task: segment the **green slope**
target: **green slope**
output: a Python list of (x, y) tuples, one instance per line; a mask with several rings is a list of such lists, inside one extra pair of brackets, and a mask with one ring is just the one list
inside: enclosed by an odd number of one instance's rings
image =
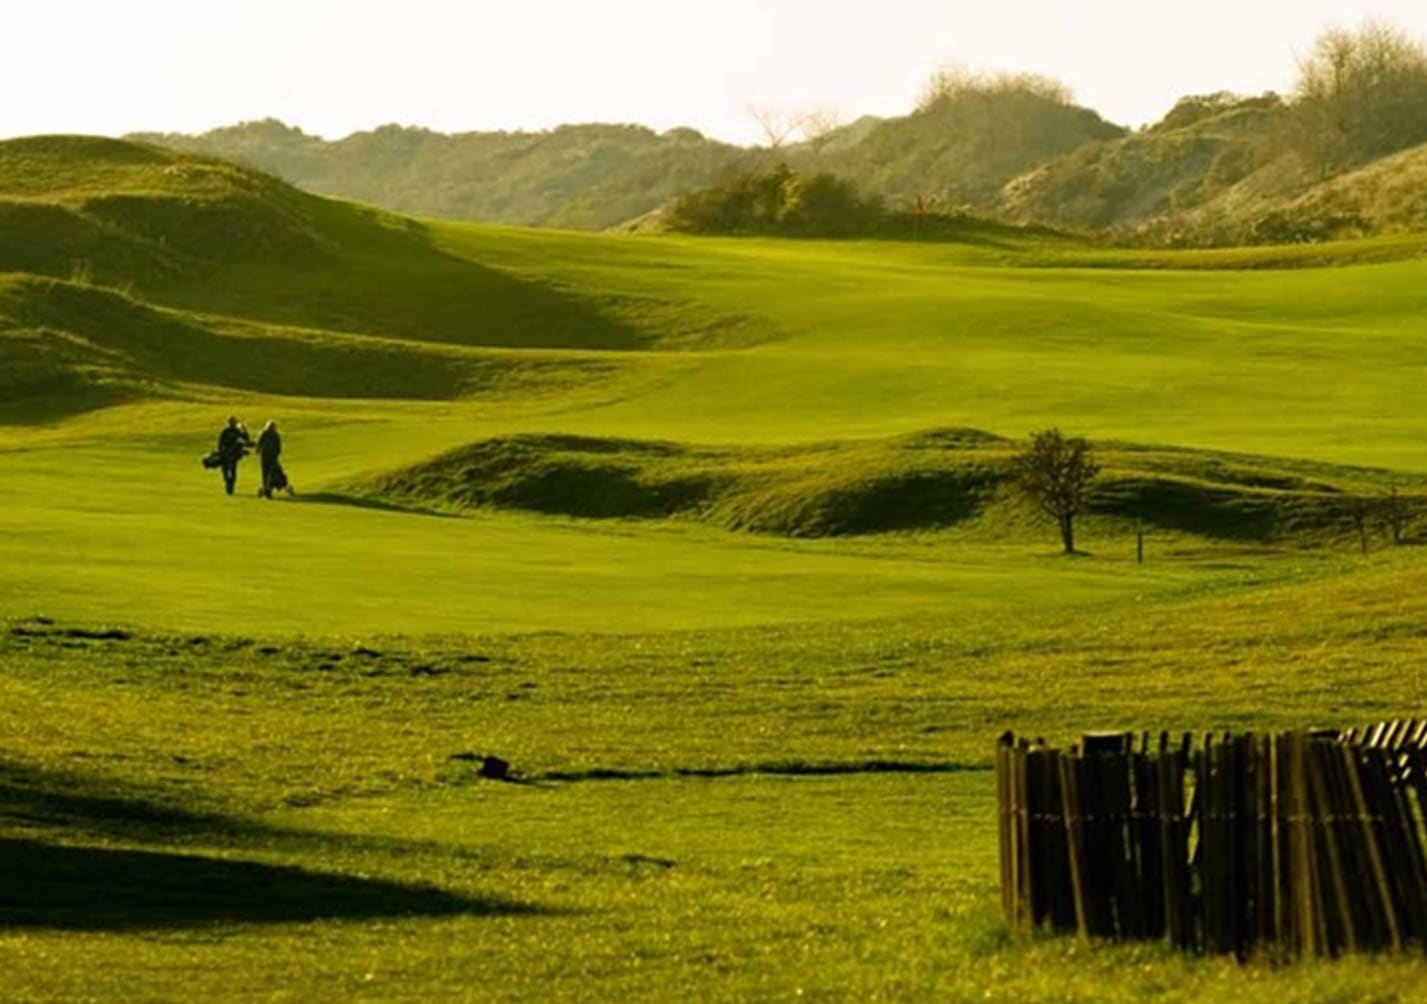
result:
[(316, 198), (260, 173), (220, 162), (126, 142), (70, 137), (43, 137), (0, 143), (0, 270), (31, 272), (116, 286), (167, 305), (279, 324), (454, 344), (538, 347), (630, 348), (651, 344), (658, 336), (540, 283), (524, 282), (474, 259), (457, 260), (432, 247), (423, 225), (359, 206)]
[(8, 363), (0, 373), (0, 421), (35, 421), (105, 405), (154, 397), (209, 397), (232, 391), (323, 398), (438, 400), (540, 393), (600, 382), (628, 368), (595, 354), (477, 349), (281, 326), (238, 318), (156, 308), (113, 289), (32, 276), (0, 274), (0, 349)]
[[(1296, 254), (1185, 258), (1194, 269), (1176, 269), (1174, 256), (1124, 254), (1093, 269), (1062, 267), (1094, 262), (1079, 252), (1027, 246), (1021, 251), (973, 246), (758, 240), (639, 239), (489, 230), (445, 223), (432, 226), (438, 241), (453, 254), (502, 259), (513, 273), (546, 276), (588, 296), (629, 295), (656, 301), (686, 298), (711, 315), (744, 311), (771, 336), (754, 348), (681, 357), (666, 383), (542, 430), (698, 442), (782, 442), (893, 435), (946, 426), (983, 428), (1004, 436), (1055, 423), (1105, 439), (1177, 444), (1261, 454), (1419, 468), (1424, 433), (1420, 319), (1427, 262), (1414, 258), (1382, 264), (1236, 270), (1235, 263), (1292, 265)], [(1372, 246), (1346, 245), (1334, 261), (1358, 261)], [(1418, 254), (1421, 244), (1386, 247), (1387, 254)]]
[(319, 199), (252, 170), (132, 143), (79, 137), (40, 137), (0, 143), (0, 351), (5, 420), (32, 421), (146, 396), (174, 396), (181, 384), (319, 397), (450, 399), (476, 393), (587, 383), (628, 367), (621, 361), (588, 352), (736, 338), (746, 322), (737, 316), (686, 315), (623, 301), (574, 295), (541, 277), (520, 277), (474, 256), (456, 257), (435, 246), (424, 224), (354, 205)]

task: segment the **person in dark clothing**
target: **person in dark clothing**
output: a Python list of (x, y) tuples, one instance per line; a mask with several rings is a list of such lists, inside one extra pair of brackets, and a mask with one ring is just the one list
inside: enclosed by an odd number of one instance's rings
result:
[(221, 469), (226, 493), (230, 496), (234, 494), (238, 464), (253, 444), (246, 428), (236, 416), (230, 416), (226, 426), (219, 434), (216, 451)]
[(260, 493), (263, 497), (271, 499), (274, 490), (291, 489), (279, 460), (282, 449), (281, 437), (275, 422), (270, 419), (261, 431), (257, 441), (257, 451), (261, 462), (262, 482)]

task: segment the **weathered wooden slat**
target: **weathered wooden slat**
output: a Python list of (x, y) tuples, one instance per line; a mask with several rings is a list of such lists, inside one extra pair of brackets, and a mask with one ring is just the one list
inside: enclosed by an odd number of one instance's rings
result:
[(1194, 943), (1188, 846), (1184, 783), (1184, 757), (1178, 749), (1162, 752), (1156, 764), (1159, 810), (1161, 866), (1166, 936), (1171, 946), (1183, 949), (1192, 948)]
[(1031, 865), (1031, 925), (1051, 930), (1065, 929), (1074, 925), (1073, 906), (1068, 888), (1069, 880), (1066, 870), (1066, 850), (1059, 763), (1061, 753), (1045, 747), (1035, 747), (1027, 752), (1029, 858)]
[(1414, 883), (1408, 862), (1399, 850), (1400, 842), (1395, 802), (1388, 779), (1387, 754), (1379, 750), (1359, 750), (1353, 747), (1342, 747), (1339, 751), (1348, 781), (1367, 866), (1361, 898), (1383, 922), (1386, 947), (1400, 951), (1404, 945), (1402, 898), (1393, 888), (1401, 882)]
[(995, 750), (995, 764), (998, 810), (997, 809), (1000, 875), (1003, 914), (1008, 925), (1015, 927), (1017, 921), (1014, 908), (1015, 886), (1015, 875), (1012, 865), (1013, 849), (1011, 817), (1012, 813), (1012, 796), (1010, 780), (1010, 748), (1014, 742), (1013, 733), (1005, 732), (998, 740)]
[(1285, 769), (1284, 800), (1284, 821), (1287, 832), (1288, 872), (1286, 883), (1291, 901), (1291, 927), (1294, 951), (1301, 956), (1318, 955), (1320, 945), (1317, 900), (1314, 887), (1316, 873), (1313, 834), (1309, 821), (1310, 803), (1308, 790), (1307, 753), (1307, 737), (1299, 732), (1285, 737), (1282, 748)]
[(1317, 785), (1315, 789), (1327, 851), (1330, 883), (1323, 887), (1331, 892), (1333, 907), (1330, 916), (1335, 932), (1331, 951), (1336, 954), (1344, 950), (1353, 951), (1378, 947), (1386, 931), (1385, 921), (1380, 911), (1360, 894), (1359, 883), (1366, 870), (1366, 860), (1359, 837), (1360, 831), (1350, 785), (1339, 751), (1344, 748), (1339, 742), (1320, 740), (1312, 742), (1311, 753)]
[(1405, 936), (1427, 949), (1427, 815), (1427, 801), (1419, 795), (1418, 780), (1423, 775), (1417, 764), (1425, 755), (1410, 742), (1402, 751), (1393, 776), (1398, 822), (1409, 881), (1404, 883), (1411, 891), (1406, 907), (1409, 921)]
[(1031, 855), (1029, 835), (1029, 799), (1028, 744), (1022, 739), (1013, 751), (1012, 760), (1012, 774), (1015, 791), (1014, 816), (1016, 859), (1015, 866), (1018, 879), (1016, 907), (1017, 927), (1027, 930), (1033, 925)]
[(1205, 951), (1212, 954), (1221, 954), (1231, 950), (1227, 936), (1228, 922), (1225, 915), (1227, 907), (1226, 885), (1229, 870), (1226, 859), (1224, 785), (1221, 780), (1224, 767), (1224, 747), (1211, 736), (1206, 736), (1205, 744), (1198, 761), (1197, 782), (1200, 806), (1199, 833), (1199, 867), (1201, 878), (1203, 945)]
[(1114, 914), (1113, 869), (1109, 837), (1110, 824), (1105, 794), (1103, 755), (1086, 752), (1081, 761), (1081, 802), (1083, 811), (1087, 876), (1086, 901), (1090, 936), (1110, 938), (1117, 932)]
[(1338, 822), (1347, 808), (1336, 802), (1328, 773), (1332, 766), (1325, 756), (1328, 745), (1319, 740), (1310, 739), (1307, 745), (1307, 768), (1312, 808), (1310, 815), (1320, 838), (1319, 870), (1326, 880), (1318, 883), (1323, 902), (1328, 954), (1337, 955), (1342, 949), (1357, 950), (1361, 941), (1357, 919), (1354, 914), (1352, 896)]
[(1077, 930), (1082, 938), (1090, 937), (1091, 926), (1088, 909), (1088, 883), (1083, 806), (1080, 783), (1084, 760), (1077, 756), (1063, 756), (1058, 760), (1063, 797), (1062, 801), (1064, 822), (1067, 839), (1067, 858)]
[(1132, 752), (1101, 754), (1096, 757), (1102, 782), (1103, 843), (1102, 880), (1108, 886), (1111, 896), (1111, 912), (1107, 919), (1112, 938), (1135, 939), (1143, 936), (1139, 923), (1140, 909), (1131, 831), (1132, 799), (1130, 775)]
[(1145, 749), (1134, 761), (1132, 779), (1134, 785), (1133, 826), (1133, 843), (1136, 852), (1137, 880), (1141, 902), (1140, 926), (1142, 938), (1157, 939), (1164, 936), (1166, 927), (1164, 899), (1163, 856), (1161, 848), (1161, 832), (1159, 822), (1161, 810), (1156, 764), (1158, 757), (1148, 751), (1149, 742), (1146, 736)]
[(1407, 734), (1409, 724), (1407, 720), (1400, 719), (1394, 721), (1386, 741), (1387, 748), (1394, 751), (1399, 750)]
[(1069, 852), (1066, 828), (1064, 824), (1064, 804), (1065, 794), (1061, 782), (1060, 762), (1066, 755), (1054, 751), (1049, 757), (1047, 782), (1051, 796), (1047, 804), (1046, 859), (1054, 865), (1049, 901), (1051, 910), (1050, 923), (1056, 931), (1070, 931), (1075, 929), (1077, 921), (1069, 871), (1067, 866)]

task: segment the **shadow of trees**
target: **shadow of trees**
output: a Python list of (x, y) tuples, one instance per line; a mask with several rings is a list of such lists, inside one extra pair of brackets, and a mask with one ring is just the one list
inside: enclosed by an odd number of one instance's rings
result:
[(117, 791), (111, 786), (84, 775), (0, 761), (0, 828), (9, 824), (133, 842), (157, 842), (205, 837), (227, 841), (274, 832), (262, 824), (217, 812), (194, 810), (165, 803), (137, 790)]
[[(545, 914), (545, 908), (502, 898), (464, 895), (425, 884), (372, 878), (244, 859), (244, 847), (259, 844), (330, 852), (363, 840), (277, 828), (220, 813), (185, 810), (135, 794), (106, 792), (92, 778), (0, 762), (0, 931), (19, 929), (114, 931), (185, 928), (216, 924), (272, 924), (337, 919)], [(132, 844), (184, 844), (143, 848), (107, 846), (111, 840)]]
[(298, 923), (330, 918), (357, 919), (538, 913), (540, 909), (512, 901), (464, 896), (429, 886), (311, 871), (301, 868), (195, 854), (66, 845), (28, 839), (0, 838), (0, 929), (27, 928), (98, 931), (191, 927), (217, 923)]

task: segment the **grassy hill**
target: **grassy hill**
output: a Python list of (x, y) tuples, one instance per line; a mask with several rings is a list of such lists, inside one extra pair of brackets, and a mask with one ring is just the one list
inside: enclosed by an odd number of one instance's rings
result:
[(1001, 194), (1002, 206), (1012, 218), (1056, 224), (1078, 230), (1127, 229), (1199, 208), (1214, 201), (1284, 155), (1279, 141), (1286, 116), (1284, 105), (1274, 97), (1247, 100), (1227, 97), (1205, 102), (1191, 114), (1171, 112), (1164, 121), (1148, 129), (1102, 143), (1085, 145), (1011, 181)]
[(1005, 85), (974, 83), (953, 88), (927, 101), (910, 115), (886, 119), (869, 128), (856, 130), (855, 141), (842, 143), (835, 132), (823, 145), (794, 161), (810, 168), (833, 171), (894, 202), (905, 204), (919, 196), (934, 199), (945, 209), (964, 206), (983, 211), (997, 207), (1003, 185), (1041, 163), (1052, 162), (1083, 147), (1117, 140), (1126, 130), (1103, 120), (1096, 112), (1070, 103), (1066, 98), (1011, 84)]
[(310, 196), (268, 175), (222, 162), (120, 141), (51, 137), (0, 143), (0, 191), (3, 195), (0, 268), (103, 284), (197, 311), (228, 313), (238, 304), (246, 314), (275, 323), (463, 344), (580, 347), (633, 347), (650, 339), (546, 288), (519, 284), (475, 261), (456, 261), (432, 248), (423, 226), (406, 218)]
[(685, 129), (659, 135), (633, 126), (572, 126), (541, 134), (440, 134), (391, 126), (330, 143), (272, 121), (229, 127), (198, 136), (155, 134), (138, 137), (170, 148), (235, 159), (277, 174), (303, 187), (407, 212), (457, 219), (587, 229), (617, 227), (654, 212), (679, 196), (741, 171), (760, 171), (781, 160), (804, 172), (831, 172), (900, 208), (923, 196), (948, 209), (1084, 232), (1106, 232), (1134, 243), (1169, 246), (1219, 246), (1249, 243), (1296, 243), (1419, 229), (1427, 218), (1416, 199), (1420, 147), (1328, 174), (1308, 164), (1284, 142), (1288, 116), (1280, 99), (1225, 96), (1189, 100), (1153, 127), (1129, 133), (1088, 111), (1036, 95), (968, 95), (933, 103), (907, 116), (858, 122), (810, 142), (771, 151), (723, 145)]
[(158, 393), (171, 395), (180, 384), (327, 397), (453, 398), (477, 390), (581, 378), (621, 368), (606, 357), (509, 355), (498, 348), (599, 350), (650, 348), (665, 340), (698, 341), (741, 326), (739, 319), (661, 317), (657, 326), (628, 304), (575, 297), (543, 281), (520, 279), (471, 257), (457, 258), (435, 247), (424, 225), (372, 209), (316, 198), (264, 174), (217, 161), (126, 142), (75, 137), (44, 137), (0, 143), (0, 276), (0, 343), (7, 418), (44, 417)]
[(199, 135), (142, 134), (133, 138), (177, 149), (233, 159), (274, 173), (305, 188), (418, 214), (497, 223), (600, 229), (626, 223), (735, 170), (756, 170), (783, 159), (806, 171), (828, 170), (850, 178), (876, 194), (898, 202), (934, 195), (946, 206), (991, 206), (1001, 186), (1029, 168), (1092, 141), (1115, 137), (1123, 132), (1094, 113), (1044, 96), (1006, 91), (949, 95), (906, 117), (861, 121), (808, 142), (773, 151), (724, 145), (685, 128), (659, 134), (637, 126), (595, 125), (566, 126), (543, 133), (473, 133), (449, 135), (391, 125), (328, 142), (272, 120), (242, 124)]
[(450, 135), (390, 125), (329, 142), (273, 120), (224, 127), (201, 135), (143, 134), (133, 138), (173, 148), (232, 159), (272, 172), (307, 189), (381, 205), (397, 211), (497, 223), (600, 229), (632, 220), (688, 189), (709, 183), (726, 170), (758, 160), (758, 153), (708, 139), (691, 129), (677, 129), (661, 134), (639, 126), (603, 125), (566, 126), (546, 133), (470, 133)]
[[(1004, 728), (1061, 742), (1097, 728), (1210, 730), (1352, 724), (1409, 714), (1423, 701), (1425, 563), (1372, 519), (1362, 554), (1357, 507), (1392, 490), (1414, 507), (1427, 495), (1421, 318), (1427, 239), (1415, 234), (1300, 247), (1145, 252), (1003, 227), (970, 227), (939, 242), (738, 239), (561, 232), (409, 218), (304, 193), (258, 171), (139, 144), (48, 137), (0, 145), (0, 594), (0, 939), (7, 999), (761, 999), (787, 996), (1019, 1001), (1412, 1000), (1425, 971), (1416, 954), (1311, 965), (1178, 957), (1159, 948), (1010, 937), (998, 914), (991, 743)], [(1007, 455), (1029, 430), (1054, 424), (1092, 437), (1104, 465), (1072, 559), (1007, 489)], [(232, 499), (198, 462), (228, 414), (280, 423), (296, 498), (261, 500), (251, 459)], [(482, 778), (486, 754), (509, 759), (518, 784)]]
[(1224, 94), (1184, 101), (1160, 123), (1115, 141), (1085, 146), (1064, 157), (1046, 163), (1010, 182), (1001, 193), (1000, 210), (1012, 220), (1048, 224), (1080, 231), (1102, 231), (1123, 242), (1169, 246), (1217, 246), (1307, 243), (1422, 230), (1427, 217), (1420, 193), (1426, 147), (1410, 143), (1397, 152), (1329, 167), (1312, 161), (1294, 135), (1303, 128), (1291, 106), (1272, 94), (1253, 99)]

